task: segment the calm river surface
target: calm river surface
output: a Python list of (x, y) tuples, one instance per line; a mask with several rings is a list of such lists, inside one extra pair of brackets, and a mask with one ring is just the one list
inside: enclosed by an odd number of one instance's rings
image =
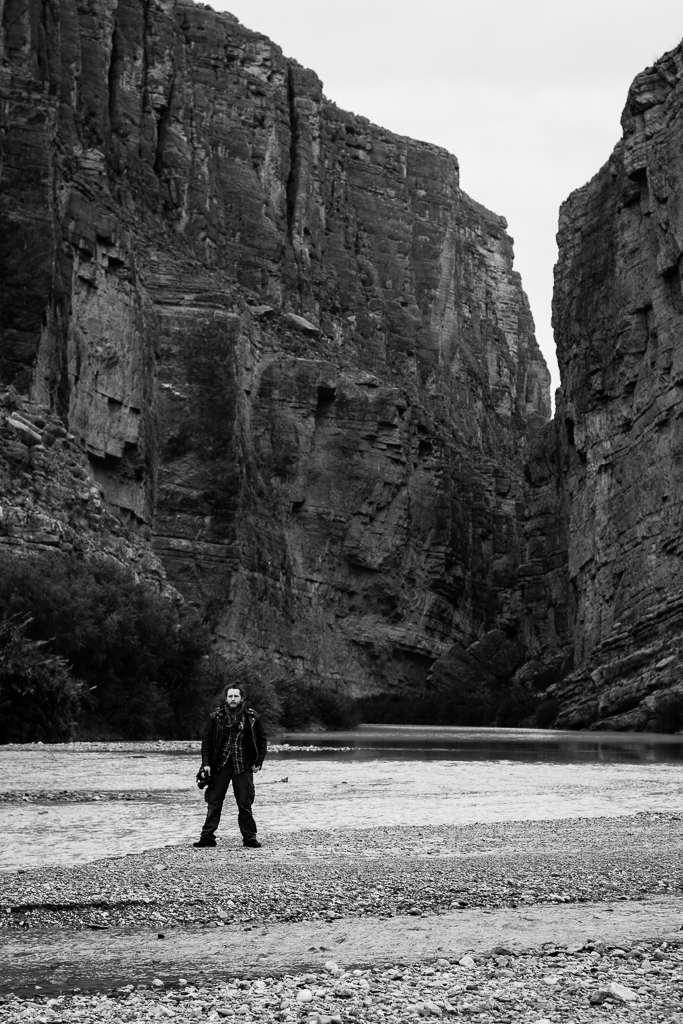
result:
[[(348, 733), (288, 734), (286, 744), (271, 751), (256, 782), (255, 814), (261, 837), (304, 828), (317, 830), (566, 818), (633, 815), (642, 811), (680, 811), (683, 764), (683, 737), (647, 735), (424, 727), (365, 726)], [(206, 807), (193, 779), (199, 764), (199, 743), (29, 745), (0, 747), (0, 871), (47, 864), (73, 864), (167, 845), (188, 844), (198, 836)], [(237, 839), (234, 803), (229, 792), (224, 809), (222, 835)]]

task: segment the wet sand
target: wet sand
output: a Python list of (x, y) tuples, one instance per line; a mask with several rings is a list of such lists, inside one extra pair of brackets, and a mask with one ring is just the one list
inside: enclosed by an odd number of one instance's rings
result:
[(560, 905), (537, 905), (522, 909), (462, 910), (435, 915), (353, 919), (262, 925), (246, 937), (242, 929), (154, 931), (118, 928), (95, 934), (88, 932), (65, 933), (60, 931), (9, 935), (3, 943), (3, 988), (27, 992), (39, 985), (50, 990), (81, 988), (112, 989), (136, 980), (151, 981), (157, 977), (172, 985), (179, 977), (220, 976), (236, 971), (243, 977), (319, 971), (330, 958), (346, 969), (425, 962), (444, 957), (459, 959), (466, 954), (485, 955), (501, 944), (514, 956), (547, 946), (579, 950), (595, 941), (618, 947), (654, 939), (678, 944), (683, 917), (683, 896), (632, 901)]

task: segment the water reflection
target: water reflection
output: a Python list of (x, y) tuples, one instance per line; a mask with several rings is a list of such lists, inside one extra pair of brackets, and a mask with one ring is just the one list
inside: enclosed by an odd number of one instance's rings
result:
[(418, 726), (362, 725), (355, 730), (335, 733), (323, 732), (288, 733), (285, 738), (292, 746), (308, 744), (330, 748), (352, 747), (348, 753), (338, 755), (353, 759), (376, 757), (414, 758), (417, 754), (424, 759), (439, 758), (453, 758), (459, 760), (492, 760), (507, 759), (534, 762), (558, 762), (627, 763), (640, 762), (661, 763), (683, 761), (683, 736), (667, 734), (599, 733), (556, 732), (545, 730)]

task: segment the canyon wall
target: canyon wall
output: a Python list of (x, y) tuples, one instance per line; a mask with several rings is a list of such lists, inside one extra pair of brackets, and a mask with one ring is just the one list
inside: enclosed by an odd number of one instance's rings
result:
[(605, 166), (561, 208), (553, 318), (562, 380), (553, 422), (549, 421), (548, 377), (503, 220), (460, 191), (457, 159), (437, 147), (395, 135), (327, 101), (318, 78), (230, 16), (184, 0), (3, 0), (0, 38), (0, 544), (18, 554), (35, 549), (102, 554), (131, 566), (138, 576), (202, 609), (223, 652), (245, 648), (308, 679), (354, 694), (424, 692), (424, 684), (527, 688), (557, 710), (556, 727), (650, 729), (670, 727), (683, 703), (677, 668), (683, 642), (683, 579), (680, 531), (683, 476), (683, 197), (681, 47), (636, 78), (623, 114), (623, 137)]
[[(328, 102), (317, 77), (231, 17), (185, 0), (4, 0), (0, 41), (0, 381), (62, 421), (82, 453), (99, 500), (163, 565), (169, 582), (207, 615), (223, 650), (242, 644), (311, 678), (356, 694), (421, 686), (441, 655), (487, 680), (509, 678), (537, 636), (556, 636), (557, 620), (530, 590), (535, 558), (555, 558), (540, 532), (551, 511), (537, 508), (536, 529), (525, 520), (523, 471), (529, 438), (549, 417), (549, 375), (536, 343), (505, 223), (460, 191), (456, 158), (436, 147), (397, 136)], [(527, 473), (543, 489), (553, 474), (536, 469)]]
[(652, 730), (667, 725), (683, 703), (679, 669), (683, 639), (683, 291), (682, 287), (683, 225), (683, 54), (680, 45), (635, 79), (622, 117), (623, 137), (599, 174), (569, 198), (561, 208), (553, 312), (562, 383), (553, 425), (537, 437), (527, 469), (529, 520), (525, 591), (528, 610), (525, 640), (532, 661), (525, 668), (561, 705), (557, 726)]

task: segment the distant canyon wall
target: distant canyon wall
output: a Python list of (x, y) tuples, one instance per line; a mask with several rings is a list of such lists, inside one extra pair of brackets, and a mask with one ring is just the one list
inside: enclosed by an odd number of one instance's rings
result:
[(318, 78), (232, 18), (186, 0), (4, 0), (0, 41), (0, 331), (0, 378), (62, 419), (87, 458), (88, 470), (107, 507), (148, 543), (175, 588), (204, 609), (224, 650), (241, 643), (308, 676), (357, 694), (422, 684), (438, 656), (489, 635), (492, 659), (505, 647), (509, 674), (524, 658), (524, 615), (518, 574), (524, 538), (523, 468), (529, 434), (549, 417), (549, 376), (538, 346), (504, 222), (460, 191), (456, 158), (436, 147), (394, 135), (328, 102)]
[(573, 194), (561, 208), (553, 312), (555, 334), (562, 379), (554, 423), (537, 437), (527, 469), (528, 555), (527, 607), (547, 605), (548, 617), (527, 620), (526, 649), (537, 662), (529, 666), (561, 704), (559, 726), (609, 728), (655, 728), (667, 720), (667, 706), (683, 704), (680, 667), (683, 642), (683, 203), (683, 58), (680, 45), (635, 79), (622, 118), (623, 136), (607, 163), (588, 184)]

